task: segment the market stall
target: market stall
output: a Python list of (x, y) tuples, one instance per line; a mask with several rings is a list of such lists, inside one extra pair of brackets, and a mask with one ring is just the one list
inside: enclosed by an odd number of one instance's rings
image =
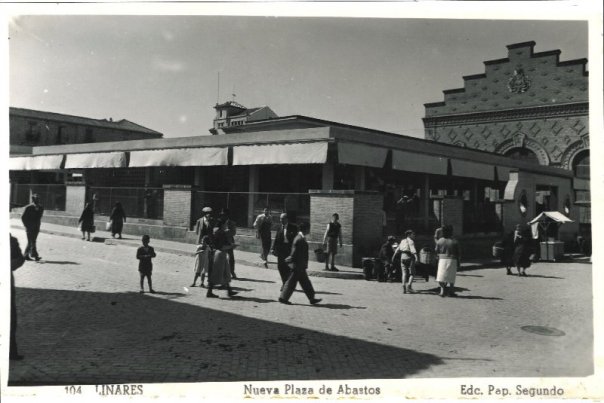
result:
[(533, 238), (539, 240), (540, 250), (540, 260), (555, 261), (561, 259), (564, 254), (564, 243), (557, 240), (558, 229), (563, 224), (573, 222), (573, 221), (561, 213), (556, 211), (547, 211), (540, 214), (529, 222), (533, 234)]

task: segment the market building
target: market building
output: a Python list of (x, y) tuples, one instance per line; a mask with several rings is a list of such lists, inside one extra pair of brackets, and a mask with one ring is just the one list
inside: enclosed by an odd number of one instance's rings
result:
[[(122, 202), (129, 218), (124, 231), (131, 234), (147, 233), (154, 237), (194, 242), (193, 224), (201, 215), (201, 208), (208, 205), (216, 209), (228, 207), (239, 228), (237, 240), (242, 249), (254, 250), (259, 246), (251, 227), (254, 217), (268, 205), (277, 223), (278, 213), (287, 212), (295, 219), (311, 222), (310, 247), (319, 247), (327, 223), (334, 212), (339, 213), (343, 229), (344, 246), (336, 262), (340, 264), (359, 265), (362, 257), (374, 255), (385, 236), (413, 228), (420, 236), (419, 245), (431, 245), (434, 229), (444, 223), (451, 224), (465, 246), (466, 256), (490, 254), (492, 243), (520, 222), (526, 223), (538, 214), (535, 193), (545, 188), (552, 190), (548, 208), (563, 212), (576, 221), (578, 211), (571, 202), (574, 176), (570, 170), (537, 164), (492, 153), (302, 116), (271, 117), (271, 118), (225, 127), (220, 135), (32, 147), (32, 156), (10, 158), (10, 172), (41, 172), (61, 174), (65, 180), (51, 191), (63, 200), (44, 220), (75, 225), (86, 200), (94, 200), (98, 221), (102, 223), (116, 200)], [(578, 229), (576, 223), (561, 227), (560, 239), (572, 243)]]
[[(588, 235), (591, 229), (590, 187), (589, 114), (587, 59), (560, 61), (560, 50), (534, 53), (535, 41), (507, 45), (508, 53), (507, 58), (485, 61), (485, 73), (463, 76), (464, 88), (444, 90), (444, 101), (425, 104), (425, 138), (442, 143), (491, 152), (545, 166), (559, 167), (574, 172), (573, 191), (570, 202), (578, 212), (578, 218), (583, 234)], [(555, 210), (555, 199), (562, 196), (547, 188), (540, 188), (535, 192), (540, 211)]]

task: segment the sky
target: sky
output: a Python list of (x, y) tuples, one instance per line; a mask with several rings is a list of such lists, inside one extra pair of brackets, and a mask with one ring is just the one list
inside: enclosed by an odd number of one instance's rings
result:
[(14, 17), (9, 24), (9, 106), (19, 107), (101, 119), (126, 119), (171, 137), (208, 135), (215, 113), (214, 104), (233, 100), (249, 108), (267, 105), (279, 116), (301, 115), (423, 138), (424, 103), (443, 101), (443, 90), (463, 87), (462, 76), (484, 73), (484, 61), (508, 57), (506, 45), (535, 40), (535, 52), (561, 49), (561, 61), (588, 57), (588, 27), (585, 21), (486, 20), (378, 18), (334, 18), (203, 16), (29, 15)]

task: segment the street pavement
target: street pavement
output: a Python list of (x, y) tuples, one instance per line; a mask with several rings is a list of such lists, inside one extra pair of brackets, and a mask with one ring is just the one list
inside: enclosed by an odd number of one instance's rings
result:
[[(310, 277), (318, 296), (323, 302), (311, 307), (303, 292), (294, 292), (291, 307), (277, 302), (280, 284), (278, 271), (247, 264), (237, 264), (238, 279), (231, 283), (240, 295), (229, 300), (224, 290), (218, 290), (219, 299), (205, 299), (205, 289), (189, 287), (193, 278), (193, 256), (164, 248), (154, 260), (153, 283), (157, 294), (139, 294), (139, 279), (135, 255), (138, 237), (126, 236), (125, 242), (88, 242), (69, 236), (41, 233), (38, 242), (43, 261), (27, 263), (15, 272), (18, 318), (17, 339), (23, 361), (10, 361), (8, 385), (34, 385), (229, 381), (503, 377), (583, 377), (593, 373), (592, 264), (583, 262), (536, 263), (528, 271), (528, 277), (507, 276), (503, 268), (467, 266), (457, 275), (458, 298), (439, 298), (434, 278), (415, 282), (416, 294), (403, 294), (401, 284), (342, 278)], [(24, 249), (27, 241), (23, 229), (15, 225), (10, 229)]]

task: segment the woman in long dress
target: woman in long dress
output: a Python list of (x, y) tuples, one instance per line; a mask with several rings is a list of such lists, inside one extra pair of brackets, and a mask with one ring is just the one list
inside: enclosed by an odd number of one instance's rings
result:
[(526, 276), (526, 268), (531, 266), (530, 256), (532, 252), (532, 242), (530, 230), (528, 228), (524, 228), (519, 227), (515, 232), (514, 237), (514, 250), (512, 259), (515, 267), (517, 268), (518, 276)]
[(85, 234), (87, 234), (87, 240), (89, 241), (91, 240), (90, 235), (91, 232), (94, 232), (94, 215), (92, 203), (88, 202), (85, 207), (79, 219), (79, 227), (82, 234), (82, 240), (86, 239), (85, 238)]
[(457, 271), (460, 265), (460, 250), (458, 241), (452, 238), (453, 230), (452, 226), (446, 224), (442, 229), (442, 237), (437, 241), (435, 250), (438, 255), (438, 267), (436, 279), (441, 289), (439, 295), (442, 297), (448, 296), (455, 297), (458, 295), (454, 292), (454, 287)]
[(231, 274), (227, 250), (232, 249), (235, 245), (230, 244), (226, 233), (225, 222), (224, 218), (220, 218), (213, 232), (213, 245), (214, 253), (213, 260), (208, 277), (208, 289), (206, 297), (211, 298), (215, 298), (219, 297), (212, 292), (215, 286), (220, 285), (224, 286), (227, 289), (229, 298), (234, 296), (238, 293), (234, 291), (230, 288)]
[(122, 238), (121, 233), (122, 233), (123, 225), (126, 220), (125, 212), (120, 202), (118, 200), (113, 208), (110, 216), (112, 237), (114, 237), (117, 233), (120, 240)]

